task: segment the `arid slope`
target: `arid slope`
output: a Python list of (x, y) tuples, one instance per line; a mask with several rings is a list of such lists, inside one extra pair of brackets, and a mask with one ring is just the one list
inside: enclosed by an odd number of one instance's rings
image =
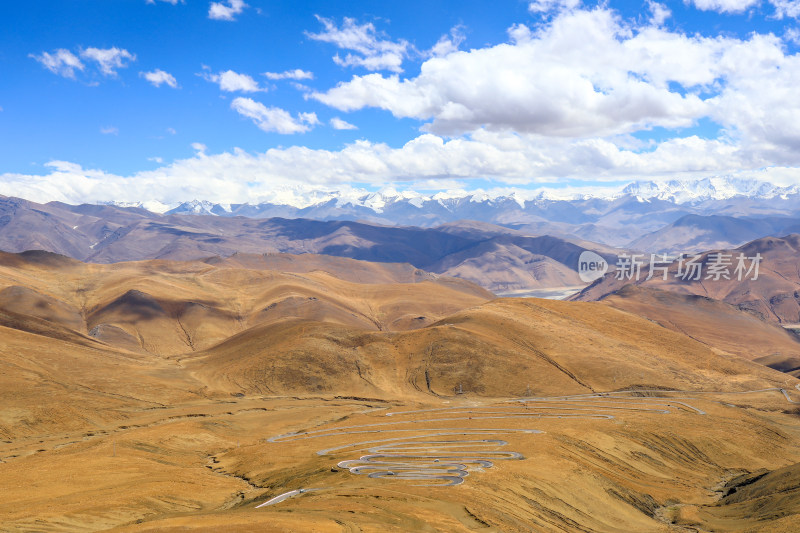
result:
[[(276, 258), (292, 266), (294, 273), (261, 268), (272, 258), (233, 258), (227, 263), (158, 261), (91, 266), (49, 253), (0, 254), (0, 529), (7, 531), (423, 531), (588, 531), (592, 532), (791, 531), (791, 517), (800, 511), (796, 466), (800, 461), (797, 379), (603, 303), (493, 298), (476, 286), (407, 270), (346, 263), (326, 265), (324, 257)], [(420, 470), (449, 472), (428, 486), (417, 476)], [(288, 492), (288, 499), (269, 506), (261, 505)], [(359, 283), (336, 276), (359, 275)]]

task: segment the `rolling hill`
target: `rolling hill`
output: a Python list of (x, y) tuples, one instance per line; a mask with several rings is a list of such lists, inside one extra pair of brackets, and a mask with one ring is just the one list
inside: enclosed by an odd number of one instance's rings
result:
[(29, 250), (39, 249), (94, 263), (111, 263), (152, 259), (179, 260), (204, 260), (213, 256), (226, 257), (236, 254), (312, 253), (384, 263), (408, 263), (417, 268), (448, 276), (460, 277), (491, 290), (533, 289), (581, 284), (576, 272), (577, 258), (583, 250), (592, 249), (612, 261), (617, 250), (575, 239), (533, 235), (485, 223), (464, 222), (431, 228), (388, 226), (346, 221), (323, 221), (304, 219), (225, 217), (206, 215), (159, 215), (140, 209), (109, 206), (69, 206), (57, 203), (37, 204), (18, 199), (0, 198), (0, 250), (16, 253)]
[(800, 377), (800, 337), (771, 322), (767, 322), (735, 306), (704, 296), (683, 294), (633, 285), (625, 285), (621, 289), (602, 298), (601, 302), (610, 306), (656, 322), (664, 327), (686, 335), (715, 349), (740, 356)]
[[(319, 531), (494, 530), (674, 531), (677, 526), (719, 530), (779, 530), (800, 504), (792, 465), (800, 463), (797, 379), (718, 347), (720, 339), (693, 337), (604, 303), (498, 298), (469, 282), (436, 276), (403, 264), (371, 263), (319, 255), (244, 255), (185, 262), (158, 260), (92, 265), (47, 252), (0, 253), (0, 519), (3, 529), (47, 531), (294, 531), (313, 523)], [(389, 467), (374, 464), (375, 456), (393, 461)]]
[(680, 293), (705, 296), (734, 305), (764, 320), (787, 325), (800, 323), (800, 235), (793, 234), (781, 238), (769, 237), (758, 239), (736, 249), (717, 252), (736, 257), (740, 254), (750, 257), (761, 256), (758, 279), (752, 279), (754, 274), (743, 276), (741, 281), (732, 274), (735, 263), (730, 270), (729, 279), (706, 279), (711, 252), (703, 252), (699, 261), (704, 267), (701, 279), (685, 279), (676, 276), (679, 266), (677, 261), (670, 264), (666, 281), (661, 270), (648, 281), (649, 259), (643, 265), (639, 279), (618, 279), (612, 271), (573, 297), (574, 300), (587, 301), (598, 300), (630, 284)]

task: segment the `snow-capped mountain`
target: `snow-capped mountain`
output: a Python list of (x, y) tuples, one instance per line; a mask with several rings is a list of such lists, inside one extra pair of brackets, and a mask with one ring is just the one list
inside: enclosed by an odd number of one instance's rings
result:
[(118, 207), (131, 208), (137, 208), (144, 209), (151, 212), (161, 214), (180, 205), (178, 204), (166, 204), (156, 200), (151, 200), (149, 201), (139, 201), (133, 202), (115, 201), (101, 202), (100, 205), (110, 205)]
[[(387, 217), (391, 219), (391, 212), (420, 210), (452, 212), (476, 210), (477, 206), (511, 208), (528, 211), (564, 203), (578, 204), (589, 202), (618, 202), (627, 198), (642, 201), (658, 200), (679, 206), (697, 206), (704, 203), (740, 198), (753, 200), (782, 199), (800, 195), (800, 185), (782, 187), (761, 181), (723, 177), (715, 177), (698, 180), (644, 181), (633, 182), (620, 189), (597, 188), (593, 189), (558, 189), (474, 191), (450, 191), (425, 194), (409, 190), (399, 191), (394, 188), (386, 188), (372, 192), (361, 189), (328, 190), (324, 191), (305, 188), (301, 186), (277, 190), (268, 197), (247, 203), (214, 203), (208, 200), (194, 200), (168, 206), (160, 203), (149, 203), (161, 208), (157, 211), (173, 214), (196, 214), (226, 216), (247, 216), (256, 217), (269, 216), (277, 209), (285, 213), (327, 211), (331, 217), (336, 209), (351, 214), (355, 211), (367, 216)], [(141, 202), (136, 206), (148, 208), (148, 202)], [(116, 203), (120, 206), (128, 206), (132, 204)]]
[(187, 201), (169, 205), (159, 202), (113, 203), (122, 207), (137, 206), (156, 212), (176, 214), (197, 214), (227, 216), (257, 216), (278, 207), (290, 210), (312, 210), (323, 207), (347, 210), (358, 209), (378, 216), (401, 205), (419, 209), (429, 209), (434, 205), (447, 211), (463, 208), (468, 204), (509, 206), (508, 202), (514, 202), (522, 210), (536, 206), (540, 207), (560, 202), (615, 201), (625, 198), (633, 198), (639, 201), (659, 200), (677, 205), (697, 205), (706, 202), (742, 198), (762, 200), (800, 195), (800, 184), (782, 187), (761, 181), (728, 177), (714, 177), (697, 180), (643, 181), (633, 182), (619, 189), (600, 188), (570, 189), (543, 188), (534, 190), (525, 189), (478, 191), (448, 191), (426, 194), (410, 190), (399, 191), (391, 187), (372, 192), (362, 189), (347, 188), (342, 190), (316, 190), (301, 186), (277, 189), (268, 196), (249, 203), (215, 203), (207, 199)]
[(800, 193), (800, 185), (781, 187), (757, 180), (720, 177), (713, 177), (694, 181), (682, 180), (674, 180), (661, 182), (651, 181), (635, 182), (628, 185), (622, 189), (621, 194), (634, 196), (644, 199), (650, 199), (654, 198), (679, 204), (704, 202), (710, 200), (725, 200), (737, 197), (743, 197), (759, 199), (766, 199)]
[[(283, 228), (287, 236), (314, 235), (320, 223), (362, 223), (385, 230), (399, 226), (416, 226), (421, 235), (431, 227), (447, 233), (473, 234), (477, 228), (500, 235), (550, 236), (580, 245), (590, 242), (640, 251), (730, 249), (759, 236), (780, 236), (800, 232), (800, 185), (782, 187), (748, 180), (714, 179), (695, 182), (635, 182), (615, 191), (559, 190), (452, 191), (430, 194), (386, 188), (379, 191), (356, 190), (326, 191), (297, 187), (248, 203), (213, 202), (203, 199), (169, 205), (144, 202), (107, 205), (34, 204), (25, 200), (0, 197), (0, 215), (27, 212), (37, 224), (18, 219), (30, 234), (38, 223), (41, 229), (35, 242), (45, 243), (56, 236), (68, 235), (86, 244), (87, 253), (95, 254), (123, 238), (131, 228), (164, 224), (198, 228), (197, 236), (210, 234), (204, 228), (243, 227), (242, 238), (263, 227)], [(64, 223), (46, 216), (47, 210), (62, 212)], [(17, 230), (6, 224), (4, 232), (12, 238)], [(170, 249), (165, 242), (151, 243), (159, 249)], [(99, 222), (89, 224), (83, 217), (96, 217)], [(245, 218), (274, 220), (253, 223)], [(163, 213), (147, 211), (148, 206)], [(203, 250), (213, 242), (203, 242)]]
[(693, 181), (685, 180), (633, 182), (621, 188), (545, 189), (530, 190), (518, 189), (463, 191), (446, 191), (429, 194), (387, 187), (378, 191), (350, 188), (339, 190), (320, 190), (301, 185), (276, 189), (268, 195), (247, 203), (214, 202), (207, 199), (186, 201), (169, 205), (159, 202), (115, 203), (121, 207), (141, 207), (158, 213), (226, 217), (273, 218), (303, 218), (319, 220), (360, 220), (379, 224), (429, 227), (461, 220), (472, 220), (525, 229), (534, 233), (577, 237), (620, 247), (644, 235), (664, 227), (687, 215), (739, 217), (800, 217), (800, 185), (778, 186), (760, 181), (726, 177), (716, 177)]

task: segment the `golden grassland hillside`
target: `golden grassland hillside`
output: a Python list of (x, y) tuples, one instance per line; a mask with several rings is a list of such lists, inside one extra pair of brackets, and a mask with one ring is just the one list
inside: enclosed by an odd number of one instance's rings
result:
[[(46, 252), (28, 252), (21, 254), (0, 254), (0, 310), (17, 315), (26, 315), (95, 339), (110, 346), (164, 356), (207, 348), (251, 327), (287, 320), (291, 318), (342, 324), (369, 330), (409, 329), (427, 325), (455, 311), (492, 298), (491, 293), (462, 280), (443, 278), (393, 264), (379, 265), (339, 258), (325, 270), (317, 269), (318, 258), (299, 256), (291, 263), (308, 263), (303, 273), (218, 266), (201, 262), (148, 261), (107, 265), (90, 265)], [(343, 279), (355, 276), (363, 279), (362, 284)]]
[[(91, 266), (50, 253), (0, 254), (0, 531), (610, 531), (793, 531), (800, 508), (799, 380), (750, 360), (712, 336), (694, 337), (606, 303), (497, 298), (470, 283), (441, 278), (408, 268), (307, 257), (238, 257), (207, 262), (150, 261)], [(716, 308), (700, 308), (697, 317), (713, 318)]]
[(704, 296), (683, 294), (640, 286), (627, 285), (618, 291), (602, 299), (602, 303), (654, 321), (666, 328), (686, 335), (716, 349), (741, 356), (797, 376), (800, 369), (800, 337), (773, 322), (766, 321), (733, 305)]
[[(641, 254), (638, 260), (644, 262), (639, 276), (624, 277), (618, 280), (615, 272), (609, 273), (574, 296), (572, 300), (597, 301), (627, 285), (634, 285), (684, 294), (705, 296), (734, 305), (763, 320), (786, 325), (800, 324), (800, 270), (798, 261), (800, 257), (800, 234), (791, 234), (784, 237), (764, 237), (748, 243), (734, 250), (705, 251), (695, 263), (703, 265), (701, 274), (697, 280), (684, 269), (682, 275), (677, 275), (681, 264), (675, 260), (670, 266), (665, 280), (662, 271), (656, 271), (650, 276), (650, 255)], [(731, 264), (729, 268), (723, 268), (724, 276), (708, 278), (709, 265), (722, 258)], [(760, 257), (757, 278), (754, 270), (747, 274), (747, 270), (753, 266), (749, 258), (745, 262), (741, 277), (735, 273), (740, 254), (746, 258)]]

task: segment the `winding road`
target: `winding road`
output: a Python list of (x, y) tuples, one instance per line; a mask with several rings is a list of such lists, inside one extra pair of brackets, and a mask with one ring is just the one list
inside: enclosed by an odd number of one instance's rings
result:
[[(575, 419), (610, 420), (627, 411), (663, 415), (682, 412), (705, 417), (706, 412), (687, 402), (700, 399), (699, 395), (755, 394), (778, 391), (790, 404), (797, 404), (785, 388), (773, 388), (745, 391), (686, 391), (655, 389), (645, 390), (640, 389), (561, 396), (520, 398), (505, 401), (503, 405), (444, 407), (385, 413), (387, 417), (409, 417), (420, 414), (427, 418), (335, 427), (283, 434), (266, 439), (271, 443), (282, 443), (311, 439), (335, 438), (350, 435), (403, 433), (398, 437), (351, 442), (318, 450), (317, 455), (333, 455), (355, 451), (365, 453), (356, 459), (341, 460), (337, 466), (353, 474), (376, 478), (414, 481), (423, 486), (452, 486), (462, 484), (469, 473), (492, 467), (496, 461), (526, 459), (520, 452), (502, 450), (509, 442), (495, 437), (502, 435), (544, 433), (539, 429), (502, 427), (482, 428), (463, 425), (452, 427), (418, 427), (424, 425), (468, 421), (471, 426), (477, 421), (511, 419)], [(292, 497), (325, 488), (310, 488), (285, 492), (257, 506), (273, 505)], [(795, 388), (800, 391), (800, 383)]]

